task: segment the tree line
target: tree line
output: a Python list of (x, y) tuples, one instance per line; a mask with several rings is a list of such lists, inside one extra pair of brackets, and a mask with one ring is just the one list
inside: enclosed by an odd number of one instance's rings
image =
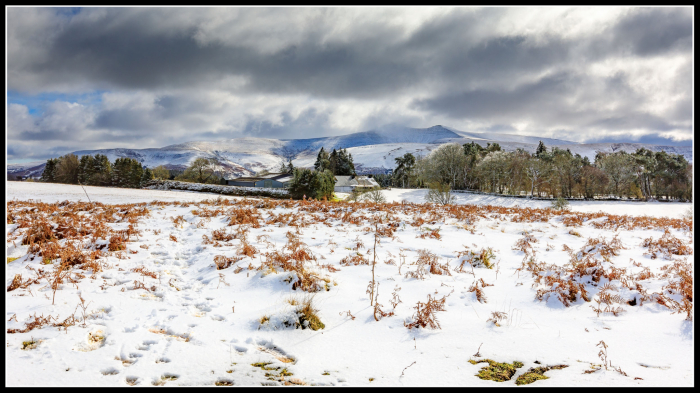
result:
[(396, 167), (391, 175), (375, 175), (376, 180), (384, 186), (409, 188), (422, 187), (436, 188), (438, 184), (447, 185), (452, 189), (458, 189), (505, 194), (571, 198), (592, 198), (598, 196), (692, 200), (692, 165), (682, 155), (654, 152), (640, 147), (634, 154), (621, 151), (610, 153), (598, 152), (593, 163), (586, 157), (555, 147), (549, 150), (541, 141), (533, 155), (522, 149), (511, 152), (503, 151), (498, 143), (487, 143), (486, 148), (473, 142), (464, 145), (452, 144), (442, 145), (423, 158), (409, 153), (395, 159)]
[(108, 186), (134, 188), (142, 187), (146, 182), (153, 179), (170, 180), (212, 184), (225, 184), (225, 179), (217, 170), (216, 160), (201, 157), (194, 160), (190, 166), (183, 170), (170, 170), (162, 165), (152, 169), (143, 166), (138, 160), (131, 158), (117, 158), (114, 162), (110, 162), (107, 156), (102, 154), (77, 156), (73, 154), (69, 154), (56, 158), (48, 159), (40, 180), (46, 182), (89, 185), (94, 186)]
[(68, 154), (57, 158), (48, 159), (41, 177), (41, 181), (50, 182), (99, 186), (110, 186), (134, 188), (140, 187), (149, 180), (153, 179), (153, 172), (148, 168), (144, 168), (139, 161), (131, 158), (117, 158), (114, 162), (110, 162), (107, 156), (100, 154), (92, 155), (85, 155), (79, 158), (73, 154)]

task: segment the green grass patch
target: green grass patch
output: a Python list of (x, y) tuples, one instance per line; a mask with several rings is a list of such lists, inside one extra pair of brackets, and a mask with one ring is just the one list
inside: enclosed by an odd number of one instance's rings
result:
[(256, 363), (252, 363), (251, 366), (261, 368), (261, 369), (266, 371), (275, 370), (279, 369), (279, 367), (266, 367), (271, 364), (273, 363), (271, 362), (258, 362)]
[(560, 369), (568, 367), (567, 365), (555, 365), (557, 366), (541, 367), (531, 368), (526, 372), (518, 377), (516, 380), (516, 385), (523, 385), (530, 384), (538, 380), (548, 379), (549, 377), (545, 376), (544, 373), (552, 369)]
[(470, 364), (488, 363), (488, 366), (483, 367), (476, 376), (484, 380), (492, 380), (498, 382), (504, 382), (510, 380), (515, 373), (517, 368), (523, 367), (523, 363), (515, 361), (511, 364), (507, 363), (499, 363), (490, 359), (478, 360), (480, 361), (469, 360)]

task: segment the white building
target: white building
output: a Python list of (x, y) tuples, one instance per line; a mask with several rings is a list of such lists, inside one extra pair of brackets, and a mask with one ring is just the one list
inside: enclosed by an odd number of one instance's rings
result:
[(334, 192), (351, 193), (354, 189), (359, 188), (371, 189), (376, 187), (380, 187), (374, 178), (366, 176), (335, 176), (336, 184), (335, 182)]

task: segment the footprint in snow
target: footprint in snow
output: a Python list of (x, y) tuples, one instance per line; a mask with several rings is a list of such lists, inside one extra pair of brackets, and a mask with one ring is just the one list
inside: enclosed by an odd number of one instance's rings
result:
[(102, 374), (106, 376), (115, 375), (117, 375), (119, 372), (120, 371), (115, 368), (111, 367), (108, 368), (100, 370)]

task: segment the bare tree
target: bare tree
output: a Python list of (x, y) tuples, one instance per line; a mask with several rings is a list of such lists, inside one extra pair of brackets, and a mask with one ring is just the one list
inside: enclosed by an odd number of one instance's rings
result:
[(211, 158), (206, 158), (200, 157), (195, 160), (184, 172), (181, 177), (184, 180), (190, 180), (199, 183), (205, 183), (210, 182), (213, 180), (218, 180), (218, 176), (216, 174), (216, 160)]
[(634, 160), (630, 155), (623, 152), (618, 152), (611, 154), (601, 154), (597, 163), (602, 170), (606, 173), (611, 181), (612, 190), (615, 196), (620, 195), (620, 190), (628, 188), (630, 183), (633, 179), (635, 174), (634, 169), (635, 164)]
[(527, 177), (531, 183), (531, 196), (535, 195), (534, 194), (535, 186), (544, 178), (547, 172), (547, 167), (546, 163), (539, 159), (532, 157), (527, 163), (525, 167), (525, 173)]
[(60, 158), (56, 167), (56, 178), (59, 182), (63, 183), (78, 184), (79, 162), (77, 155), (72, 154), (67, 154)]
[(428, 202), (444, 205), (450, 204), (454, 202), (454, 197), (451, 192), (449, 183), (432, 182), (429, 186), (429, 190), (424, 199)]

